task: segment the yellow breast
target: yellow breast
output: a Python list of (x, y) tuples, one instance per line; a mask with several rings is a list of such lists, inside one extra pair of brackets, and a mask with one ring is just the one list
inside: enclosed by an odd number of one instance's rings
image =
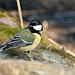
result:
[(41, 40), (41, 38), (39, 34), (33, 33), (35, 36), (35, 40), (33, 44), (29, 46), (24, 47), (20, 48), (23, 49), (25, 51), (30, 51), (36, 48), (40, 42)]

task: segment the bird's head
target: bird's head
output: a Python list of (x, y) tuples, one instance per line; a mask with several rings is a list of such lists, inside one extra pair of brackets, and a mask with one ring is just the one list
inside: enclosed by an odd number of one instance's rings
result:
[(34, 20), (30, 21), (30, 25), (28, 26), (30, 31), (33, 33), (37, 33), (41, 35), (43, 28), (43, 27), (40, 21), (36, 19), (32, 19)]

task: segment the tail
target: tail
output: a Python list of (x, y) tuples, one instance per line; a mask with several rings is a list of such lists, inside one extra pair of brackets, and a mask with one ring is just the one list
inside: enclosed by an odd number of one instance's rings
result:
[(0, 47), (0, 52), (1, 52), (7, 48), (7, 46), (5, 45), (1, 46)]

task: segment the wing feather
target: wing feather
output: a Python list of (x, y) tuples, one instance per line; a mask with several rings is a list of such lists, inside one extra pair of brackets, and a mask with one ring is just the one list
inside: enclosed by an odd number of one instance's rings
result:
[(33, 44), (34, 40), (35, 40), (35, 36), (27, 29), (22, 29), (19, 33), (15, 34), (11, 39), (7, 41), (6, 46), (7, 44), (7, 48), (11, 48), (9, 49), (14, 48), (15, 48), (27, 46)]

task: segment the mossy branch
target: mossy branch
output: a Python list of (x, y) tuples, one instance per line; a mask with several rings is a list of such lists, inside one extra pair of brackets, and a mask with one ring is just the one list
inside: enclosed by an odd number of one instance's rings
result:
[(21, 27), (23, 28), (23, 22), (21, 10), (20, 1), (18, 0), (16, 0), (18, 9), (20, 20)]

